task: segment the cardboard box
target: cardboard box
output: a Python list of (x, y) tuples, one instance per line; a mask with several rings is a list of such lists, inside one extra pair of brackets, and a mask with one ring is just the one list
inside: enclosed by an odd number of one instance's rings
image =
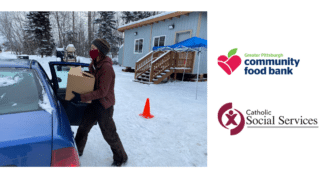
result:
[[(65, 100), (66, 100), (70, 101), (74, 96), (75, 95), (71, 92), (74, 91), (80, 94), (88, 93), (93, 91), (94, 89), (95, 80), (94, 76), (88, 73), (84, 72), (81, 71), (81, 67), (80, 66), (78, 67), (72, 67), (69, 72), (68, 75), (67, 85), (66, 92)], [(87, 102), (84, 103), (91, 103), (91, 101)]]

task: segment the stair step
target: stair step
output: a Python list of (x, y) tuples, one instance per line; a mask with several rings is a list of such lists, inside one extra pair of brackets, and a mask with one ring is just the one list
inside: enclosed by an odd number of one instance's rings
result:
[(153, 82), (144, 81), (138, 80), (134, 80), (132, 81), (137, 82), (145, 84), (153, 84)]
[[(140, 81), (149, 82), (149, 78), (148, 78), (140, 77), (142, 78), (138, 78), (139, 83)], [(159, 79), (155, 78), (151, 81), (157, 81)]]

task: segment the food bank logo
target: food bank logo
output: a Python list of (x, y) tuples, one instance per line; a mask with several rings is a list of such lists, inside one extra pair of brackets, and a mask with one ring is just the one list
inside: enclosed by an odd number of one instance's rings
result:
[(235, 55), (237, 51), (237, 48), (230, 50), (228, 54), (228, 57), (224, 55), (219, 56), (218, 59), (218, 65), (229, 75), (230, 75), (238, 68), (242, 61), (240, 57), (237, 55)]
[[(218, 114), (218, 118), (219, 122), (225, 129), (229, 129), (229, 126), (234, 126), (234, 128), (230, 129), (230, 135), (235, 135), (241, 132), (244, 127), (245, 123), (245, 121), (244, 117), (242, 113), (236, 109), (233, 109), (233, 107), (232, 103), (229, 103), (225, 104), (219, 109)], [(237, 124), (235, 119), (236, 119), (237, 116), (240, 116), (240, 120), (239, 124)], [(223, 118), (228, 119), (224, 126), (223, 119)]]
[[(276, 54), (272, 53), (260, 53), (258, 54), (254, 53), (252, 54), (248, 53), (244, 53), (245, 60), (243, 61), (245, 65), (244, 72), (245, 75), (294, 75), (294, 68), (298, 68), (301, 59), (295, 59), (291, 57), (283, 58), (285, 54), (279, 53)], [(236, 48), (229, 51), (228, 56), (222, 55), (218, 57), (218, 64), (229, 76), (240, 66), (242, 62), (241, 58), (237, 54), (236, 56), (237, 48)]]

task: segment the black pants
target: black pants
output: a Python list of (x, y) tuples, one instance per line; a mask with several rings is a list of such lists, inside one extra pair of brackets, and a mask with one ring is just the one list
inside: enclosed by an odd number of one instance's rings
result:
[(112, 117), (113, 117), (113, 112), (114, 110), (112, 105), (109, 109), (105, 109), (98, 101), (94, 101), (88, 105), (84, 112), (83, 119), (77, 131), (75, 139), (76, 144), (79, 152), (83, 152), (87, 140), (88, 134), (94, 124), (98, 121), (103, 136), (106, 141), (110, 146), (113, 153), (113, 159), (116, 161), (127, 161), (127, 155), (124, 149), (116, 130), (116, 127)]

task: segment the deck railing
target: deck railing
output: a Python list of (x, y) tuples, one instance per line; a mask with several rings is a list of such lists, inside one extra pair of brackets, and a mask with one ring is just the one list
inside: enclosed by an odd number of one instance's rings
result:
[(169, 52), (166, 52), (159, 57), (154, 60), (153, 61), (151, 67), (150, 77), (149, 81), (152, 82), (152, 79), (161, 73), (168, 69), (169, 70), (172, 65), (174, 56), (172, 51), (167, 51)]
[(148, 70), (150, 69), (151, 65), (151, 61), (155, 60), (158, 57), (165, 52), (162, 51), (156, 52), (151, 51), (143, 57), (138, 60), (135, 65), (135, 79), (144, 73)]
[[(166, 70), (170, 70), (171, 68), (175, 68), (175, 73), (180, 73), (184, 71), (185, 70), (185, 73), (192, 73), (192, 72), (194, 65), (195, 52), (189, 52), (187, 58), (187, 52), (162, 51), (158, 51), (153, 53), (153, 50), (146, 55), (137, 61), (135, 67), (135, 76), (134, 78), (136, 79), (144, 73), (149, 70), (150, 70), (149, 82), (152, 82), (154, 77), (155, 78), (160, 74)], [(187, 69), (183, 69), (183, 68), (187, 68)]]
[[(178, 52), (177, 54), (178, 60), (177, 58), (176, 68), (190, 68), (191, 69), (186, 69), (185, 72), (186, 73), (191, 73), (193, 69), (194, 65), (195, 52), (188, 52), (188, 58), (187, 55), (187, 52)], [(180, 72), (182, 71), (183, 73), (183, 69), (179, 70), (176, 72)], [(187, 59), (185, 58), (187, 57)]]
[(150, 69), (150, 65), (152, 58), (152, 51), (150, 52), (146, 55), (137, 61), (135, 65), (135, 75), (134, 79), (135, 79), (139, 76), (145, 72)]

